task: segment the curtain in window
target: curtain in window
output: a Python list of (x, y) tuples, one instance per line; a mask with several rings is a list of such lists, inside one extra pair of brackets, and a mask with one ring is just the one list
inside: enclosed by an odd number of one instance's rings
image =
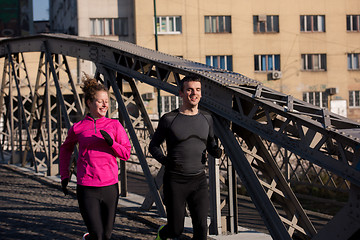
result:
[(174, 27), (174, 18), (173, 17), (169, 17), (168, 20), (168, 30), (169, 32), (173, 32), (175, 28)]
[(348, 69), (352, 69), (353, 68), (352, 65), (353, 67), (352, 60), (352, 54), (348, 54), (347, 56), (348, 62)]
[(212, 18), (211, 19), (211, 32), (216, 33), (217, 31), (217, 19), (218, 18), (214, 17)]
[(359, 54), (354, 54), (353, 63), (353, 69), (359, 69)]
[(273, 55), (268, 55), (268, 69), (269, 71), (274, 70), (273, 67), (273, 57), (272, 59)]
[(261, 71), (266, 71), (266, 55), (262, 55), (261, 58)]
[(219, 63), (220, 61), (220, 68), (225, 69), (226, 69), (225, 62), (225, 56), (219, 56), (220, 59)]
[(210, 20), (209, 16), (205, 16), (205, 32), (209, 33), (210, 31), (211, 33), (210, 29), (211, 31), (210, 26)]
[(211, 65), (211, 57), (210, 56), (206, 56), (206, 65), (212, 66)]

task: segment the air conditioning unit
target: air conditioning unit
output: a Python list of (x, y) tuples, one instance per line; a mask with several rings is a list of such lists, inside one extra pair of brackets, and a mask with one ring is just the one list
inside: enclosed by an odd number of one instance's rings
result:
[(266, 22), (267, 16), (265, 15), (258, 15), (258, 21), (261, 22)]
[(148, 101), (149, 100), (153, 100), (155, 97), (155, 93), (153, 92), (147, 92), (149, 93), (142, 94), (142, 96), (143, 100)]
[(338, 88), (328, 88), (326, 89), (329, 95), (334, 95), (338, 93)]
[(272, 74), (272, 79), (276, 80), (274, 79), (279, 79), (283, 76), (282, 75), (281, 71), (273, 71)]

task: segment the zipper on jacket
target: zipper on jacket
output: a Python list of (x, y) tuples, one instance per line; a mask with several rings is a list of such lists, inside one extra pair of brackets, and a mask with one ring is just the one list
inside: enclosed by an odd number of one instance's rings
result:
[(94, 118), (94, 122), (95, 132), (96, 135), (96, 120)]

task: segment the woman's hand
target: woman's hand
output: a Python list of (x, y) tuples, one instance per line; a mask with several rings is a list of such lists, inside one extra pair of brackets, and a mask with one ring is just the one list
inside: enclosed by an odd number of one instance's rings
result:
[(112, 146), (113, 144), (113, 140), (109, 134), (105, 131), (104, 130), (100, 130), (101, 135), (103, 136), (106, 142), (109, 146)]
[(62, 190), (65, 195), (65, 197), (68, 193), (68, 191), (67, 186), (69, 182), (69, 178), (66, 178), (62, 180), (61, 183)]

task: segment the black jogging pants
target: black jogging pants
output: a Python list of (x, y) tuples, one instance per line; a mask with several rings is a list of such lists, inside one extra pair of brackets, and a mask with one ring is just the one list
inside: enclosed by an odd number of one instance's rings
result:
[(163, 186), (164, 196), (164, 202), (166, 206), (167, 218), (167, 225), (159, 232), (162, 239), (179, 237), (182, 233), (184, 229), (185, 211), (187, 202), (190, 213), (193, 227), (193, 240), (207, 240), (207, 219), (209, 208), (208, 186), (205, 173), (190, 177), (186, 176), (182, 176), (170, 174), (165, 173)]
[(111, 238), (111, 236), (115, 219), (117, 204), (118, 206), (119, 193), (118, 184), (102, 187), (93, 187), (87, 186), (77, 185), (77, 196), (80, 212), (90, 235), (90, 239), (95, 240), (107, 240)]

